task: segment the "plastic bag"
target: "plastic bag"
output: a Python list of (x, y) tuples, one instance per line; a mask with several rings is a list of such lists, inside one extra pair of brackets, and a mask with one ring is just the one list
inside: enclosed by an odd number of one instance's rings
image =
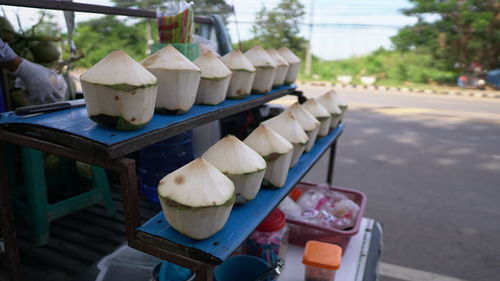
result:
[(194, 23), (194, 16), (192, 7), (193, 3), (191, 2), (188, 3), (184, 1), (169, 1), (157, 9), (157, 20), (159, 39), (161, 43), (193, 43)]
[(280, 203), (279, 207), (285, 214), (287, 218), (294, 218), (300, 216), (302, 211), (299, 205), (298, 205), (291, 199), (288, 196), (283, 199), (284, 200)]
[(310, 190), (306, 192), (297, 200), (297, 204), (301, 207), (302, 210), (311, 209), (317, 209), (318, 204), (319, 204), (325, 199), (325, 195), (322, 193), (314, 190)]
[(339, 229), (345, 229), (353, 226), (360, 208), (356, 203), (351, 200), (344, 194), (320, 186), (320, 187), (306, 191), (297, 201), (297, 205), (301, 207), (302, 213), (296, 219), (323, 226)]
[(194, 35), (193, 37), (193, 41), (194, 43), (198, 43), (200, 47), (200, 54), (202, 54), (208, 51), (211, 51), (219, 57), (221, 56), (219, 55), (217, 51), (218, 47), (216, 42), (210, 40), (198, 35)]

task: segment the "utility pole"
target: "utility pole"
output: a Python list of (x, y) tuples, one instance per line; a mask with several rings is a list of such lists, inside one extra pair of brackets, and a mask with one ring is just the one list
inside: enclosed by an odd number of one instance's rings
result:
[(311, 0), (310, 12), (309, 29), (309, 40), (306, 51), (305, 76), (311, 76), (312, 68), (312, 41), (313, 35), (312, 37), (313, 32), (313, 28), (314, 10), (314, 0)]

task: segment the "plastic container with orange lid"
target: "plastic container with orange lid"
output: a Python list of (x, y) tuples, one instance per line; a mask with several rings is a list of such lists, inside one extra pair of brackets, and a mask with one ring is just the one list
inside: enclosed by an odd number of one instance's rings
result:
[(334, 281), (336, 272), (339, 269), (341, 264), (342, 248), (336, 245), (317, 241), (308, 241), (305, 246), (303, 258), (303, 263), (305, 266), (305, 281)]
[(279, 209), (277, 208), (272, 211), (256, 229), (243, 244), (242, 250), (244, 254), (256, 256), (266, 261), (267, 261), (270, 266), (280, 258), (285, 260), (288, 243), (288, 228), (286, 224), (285, 214)]

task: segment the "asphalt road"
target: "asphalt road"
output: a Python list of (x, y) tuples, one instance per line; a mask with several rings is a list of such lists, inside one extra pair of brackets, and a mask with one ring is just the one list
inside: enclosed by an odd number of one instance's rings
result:
[[(410, 280), (454, 280), (485, 281), (500, 280), (500, 100), (359, 90), (337, 89), (350, 104), (350, 108), (344, 120), (346, 129), (338, 145), (334, 184), (364, 191), (368, 196), (368, 205), (365, 216), (381, 221), (384, 226), (384, 242), (383, 263), (409, 269), (398, 276), (388, 273), (381, 276), (381, 281)], [(327, 162), (325, 157), (311, 171), (305, 179), (320, 182), (325, 182)], [(325, 92), (328, 88), (301, 86), (307, 96), (313, 97)], [(291, 103), (294, 99), (284, 98), (281, 103)]]

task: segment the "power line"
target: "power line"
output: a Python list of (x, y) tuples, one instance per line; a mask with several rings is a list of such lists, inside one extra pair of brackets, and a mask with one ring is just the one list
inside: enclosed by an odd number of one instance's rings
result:
[[(366, 28), (395, 28), (393, 29), (405, 27), (404, 26), (406, 25), (401, 25), (379, 24), (368, 24), (346, 23), (311, 23), (301, 22), (303, 23), (299, 23), (299, 25), (304, 26), (317, 26), (328, 27), (332, 26), (339, 27), (347, 27)], [(238, 21), (239, 24), (253, 24), (258, 23), (255, 21)], [(230, 23), (235, 23), (235, 21), (227, 21)]]

